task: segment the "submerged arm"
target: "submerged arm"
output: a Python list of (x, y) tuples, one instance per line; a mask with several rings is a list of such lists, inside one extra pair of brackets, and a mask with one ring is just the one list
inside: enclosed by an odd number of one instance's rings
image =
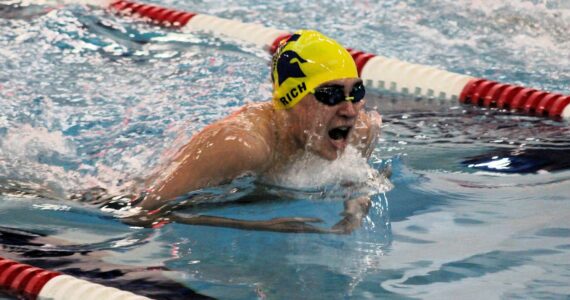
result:
[(344, 218), (334, 225), (332, 228), (335, 233), (342, 234), (350, 234), (356, 229), (360, 228), (363, 220), (367, 215), (369, 211), (371, 204), (371, 199), (367, 196), (357, 198), (348, 200), (344, 202), (344, 210), (342, 214)]
[(314, 226), (307, 223), (318, 223), (323, 221), (317, 218), (305, 218), (301, 217), (285, 218), (275, 218), (268, 220), (241, 220), (221, 217), (201, 215), (191, 216), (186, 216), (174, 214), (169, 218), (173, 221), (184, 224), (199, 225), (234, 228), (246, 230), (282, 232), (293, 233), (330, 233), (331, 230)]
[(367, 215), (372, 202), (368, 196), (361, 197), (345, 201), (344, 204), (343, 219), (334, 225), (331, 229), (318, 227), (312, 225), (307, 223), (319, 223), (323, 220), (316, 218), (306, 218), (302, 217), (286, 218), (276, 218), (268, 220), (240, 220), (228, 218), (202, 215), (186, 216), (175, 214), (171, 214), (168, 218), (172, 221), (185, 224), (235, 228), (246, 230), (267, 231), (297, 233), (320, 233), (349, 234), (361, 227), (362, 221)]
[(264, 231), (295, 233), (336, 233), (332, 230), (314, 226), (307, 223), (319, 223), (323, 221), (317, 218), (295, 217), (274, 218), (269, 220), (242, 220), (230, 218), (204, 215), (185, 215), (173, 212), (166, 206), (150, 214), (143, 214), (121, 219), (123, 222), (133, 226), (152, 227), (162, 226), (164, 224), (172, 222), (183, 224), (232, 228), (245, 230)]
[(245, 230), (264, 231), (293, 233), (348, 234), (361, 226), (362, 219), (367, 215), (370, 205), (370, 198), (366, 197), (355, 198), (344, 202), (345, 208), (343, 214), (344, 218), (331, 228), (324, 228), (315, 226), (308, 223), (319, 223), (323, 222), (320, 218), (297, 217), (289, 217), (275, 218), (268, 220), (242, 220), (223, 217), (203, 215), (185, 215), (174, 212), (172, 206), (166, 205), (150, 213), (146, 213), (121, 219), (123, 222), (134, 226), (151, 227), (160, 226), (166, 223), (174, 222), (183, 224), (233, 228)]

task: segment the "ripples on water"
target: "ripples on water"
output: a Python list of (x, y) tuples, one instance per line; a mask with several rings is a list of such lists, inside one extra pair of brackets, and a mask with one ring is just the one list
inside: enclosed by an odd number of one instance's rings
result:
[[(0, 195), (0, 225), (44, 233), (56, 239), (74, 241), (74, 245), (60, 246), (59, 250), (105, 251), (106, 261), (121, 265), (162, 265), (180, 272), (176, 279), (203, 294), (224, 298), (350, 298), (408, 297), (440, 298), (452, 295), (475, 295), (479, 298), (514, 297), (555, 298), (570, 294), (567, 287), (570, 215), (568, 153), (570, 146), (568, 123), (507, 114), (501, 111), (455, 106), (428, 99), (406, 99), (396, 95), (375, 95), (369, 98), (369, 107), (375, 107), (384, 114), (384, 133), (368, 168), (364, 162), (351, 159), (313, 173), (295, 168), (287, 179), (297, 190), (252, 184), (247, 177), (231, 185), (197, 192), (203, 199), (245, 199), (246, 204), (201, 206), (198, 210), (207, 214), (248, 219), (265, 219), (281, 216), (309, 216), (323, 218), (327, 227), (338, 220), (344, 194), (342, 175), (367, 177), (369, 171), (392, 165), (394, 188), (386, 194), (378, 193), (365, 228), (348, 237), (276, 234), (170, 224), (158, 230), (128, 228), (111, 216), (77, 203), (14, 195)], [(162, 29), (91, 7), (53, 2), (43, 6), (4, 0), (0, 5), (0, 182), (4, 188), (15, 183), (26, 186), (19, 189), (42, 190), (54, 199), (69, 192), (98, 184), (117, 191), (146, 176), (197, 130), (248, 102), (268, 99), (271, 89), (267, 64), (268, 54), (224, 38)], [(217, 1), (162, 1), (162, 5), (291, 30), (304, 27), (320, 29), (354, 48), (471, 75), (570, 94), (570, 35), (570, 8), (565, 1), (478, 1), (334, 1), (326, 4), (309, 1), (282, 1), (272, 4)], [(307, 190), (323, 175), (332, 176), (333, 184)], [(274, 201), (252, 201), (258, 191)]]

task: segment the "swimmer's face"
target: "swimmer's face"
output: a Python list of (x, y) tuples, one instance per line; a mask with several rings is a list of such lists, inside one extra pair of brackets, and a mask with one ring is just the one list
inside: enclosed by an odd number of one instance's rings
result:
[[(321, 103), (316, 99), (314, 94), (309, 93), (296, 105), (290, 110), (293, 121), (292, 128), (295, 139), (301, 143), (306, 149), (328, 160), (334, 160), (342, 153), (348, 144), (349, 137), (352, 133), (359, 114), (365, 103), (364, 99), (358, 102), (343, 101), (340, 103), (332, 106)], [(363, 82), (357, 78), (329, 81), (322, 84), (318, 87), (333, 87), (338, 86), (343, 88), (345, 96), (349, 96), (354, 86)]]

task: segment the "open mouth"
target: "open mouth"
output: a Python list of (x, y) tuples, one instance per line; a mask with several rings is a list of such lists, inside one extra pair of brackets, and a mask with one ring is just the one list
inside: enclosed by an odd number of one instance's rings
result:
[(351, 126), (340, 126), (342, 127), (337, 127), (332, 129), (328, 132), (329, 136), (332, 140), (337, 140), (346, 139), (349, 133), (352, 128)]

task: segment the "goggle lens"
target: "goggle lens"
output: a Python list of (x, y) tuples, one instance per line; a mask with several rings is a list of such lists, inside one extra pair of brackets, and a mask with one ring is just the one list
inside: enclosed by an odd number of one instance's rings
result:
[(313, 93), (316, 99), (320, 102), (329, 106), (333, 106), (341, 103), (345, 101), (356, 103), (360, 101), (364, 98), (365, 94), (365, 88), (362, 82), (358, 82), (353, 88), (348, 97), (345, 96), (344, 92), (344, 88), (341, 86), (331, 86), (316, 88)]

